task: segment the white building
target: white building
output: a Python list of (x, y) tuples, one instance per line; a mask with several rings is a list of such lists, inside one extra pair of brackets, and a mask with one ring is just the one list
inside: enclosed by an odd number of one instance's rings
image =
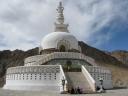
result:
[(55, 24), (55, 31), (51, 33), (44, 37), (41, 43), (41, 45), (39, 49), (39, 55), (33, 56), (26, 58), (24, 62), (24, 66), (20, 66), (8, 68), (6, 75), (6, 83), (3, 88), (5, 89), (16, 90), (35, 90), (40, 91), (38, 90), (45, 91), (50, 91), (59, 92), (66, 91), (72, 87), (78, 87), (82, 88), (84, 93), (91, 92), (95, 92), (97, 86), (101, 86), (100, 85), (99, 77), (103, 79), (103, 86), (105, 89), (109, 89), (113, 87), (112, 85), (112, 81), (111, 72), (105, 68), (100, 68), (102, 67), (97, 66), (94, 59), (87, 56), (81, 53), (81, 49), (79, 45), (78, 46), (78, 41), (68, 30), (68, 24), (64, 24), (64, 20), (63, 11), (64, 9), (61, 2), (60, 2), (58, 7), (57, 10), (57, 20)]

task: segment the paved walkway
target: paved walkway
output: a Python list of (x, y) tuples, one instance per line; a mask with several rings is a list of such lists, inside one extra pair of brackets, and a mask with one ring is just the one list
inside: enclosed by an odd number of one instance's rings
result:
[[(35, 91), (37, 92), (23, 91), (13, 91), (0, 89), (0, 96), (70, 96), (69, 94), (65, 94), (53, 93), (43, 92), (39, 92)], [(117, 90), (109, 90), (105, 93), (99, 94), (85, 94), (79, 95), (80, 96), (128, 96), (128, 89), (119, 89)], [(76, 95), (72, 95), (71, 96), (77, 96)]]

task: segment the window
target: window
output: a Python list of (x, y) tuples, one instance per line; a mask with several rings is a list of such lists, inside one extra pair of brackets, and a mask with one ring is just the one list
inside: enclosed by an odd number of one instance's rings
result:
[(39, 77), (40, 81), (41, 79), (41, 74)]
[(35, 74), (35, 81), (37, 77), (37, 74)]
[(21, 73), (19, 76), (19, 80), (21, 80)]
[(46, 79), (46, 73), (44, 73), (44, 79)]

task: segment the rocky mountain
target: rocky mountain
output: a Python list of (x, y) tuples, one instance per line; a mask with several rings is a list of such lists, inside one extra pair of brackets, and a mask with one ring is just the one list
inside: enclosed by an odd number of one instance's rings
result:
[(84, 54), (95, 59), (97, 62), (101, 62), (115, 64), (120, 66), (120, 64), (123, 63), (119, 61), (114, 57), (109, 54), (105, 54), (107, 53), (95, 48), (88, 45), (83, 42), (79, 42), (80, 47), (81, 45), (82, 53)]
[(127, 64), (128, 66), (128, 51), (120, 50), (116, 50), (118, 51), (114, 51), (109, 54), (114, 57), (120, 61), (124, 64)]
[[(95, 59), (96, 63), (100, 66), (106, 67), (112, 71), (113, 81), (114, 79), (113, 83), (115, 87), (123, 86), (124, 88), (127, 84), (128, 87), (128, 66), (114, 55), (114, 53), (109, 54), (97, 49), (92, 47), (88, 45), (83, 42), (79, 42), (80, 47), (81, 45), (82, 53)], [(12, 51), (8, 50), (0, 51), (0, 86), (3, 86), (4, 82), (5, 75), (6, 71), (7, 68), (17, 66), (22, 66), (25, 64), (23, 63), (25, 58), (30, 56), (37, 55), (38, 53), (38, 48), (35, 48), (27, 51), (17, 50)], [(120, 77), (124, 76), (123, 77), (123, 78)]]
[(4, 78), (6, 71), (7, 68), (12, 67), (19, 66), (23, 66), (24, 64), (24, 59), (27, 57), (32, 56), (38, 54), (38, 48), (35, 48), (27, 51), (17, 50), (12, 51), (8, 50), (0, 51), (0, 86), (3, 86), (4, 82)]

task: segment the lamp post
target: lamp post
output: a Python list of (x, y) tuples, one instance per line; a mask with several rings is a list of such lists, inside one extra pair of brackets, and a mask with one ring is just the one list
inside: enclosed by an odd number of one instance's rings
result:
[(103, 78), (99, 78), (100, 84), (100, 88), (98, 92), (103, 93), (101, 92), (105, 92), (103, 88)]
[(101, 85), (103, 86), (103, 78), (99, 78), (100, 84)]
[(63, 76), (63, 79), (60, 81), (62, 81), (63, 91), (64, 92), (65, 80)]

